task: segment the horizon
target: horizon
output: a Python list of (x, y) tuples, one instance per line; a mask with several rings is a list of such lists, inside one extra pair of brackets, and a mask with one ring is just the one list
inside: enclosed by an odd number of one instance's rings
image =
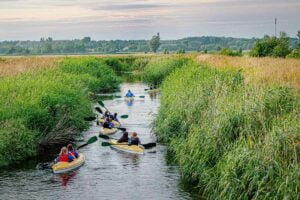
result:
[(80, 0), (22, 0), (0, 0), (0, 41), (38, 41), (42, 37), (51, 37), (55, 40), (62, 40), (79, 39), (88, 36), (95, 40), (149, 40), (155, 33), (160, 32), (162, 40), (176, 40), (191, 37), (222, 37), (243, 38), (247, 39), (256, 38), (260, 38), (266, 35), (275, 35), (274, 19), (278, 18), (277, 32), (286, 32), (289, 36), (294, 38), (298, 29), (300, 29), (300, 0), (289, 0), (285, 1), (277, 0), (191, 0), (179, 0), (175, 1), (169, 0), (116, 0), (112, 1), (104, 0), (88, 0), (84, 1)]

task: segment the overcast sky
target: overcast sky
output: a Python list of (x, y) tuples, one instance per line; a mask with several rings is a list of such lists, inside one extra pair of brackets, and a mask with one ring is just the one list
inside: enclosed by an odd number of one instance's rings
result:
[(0, 41), (5, 40), (39, 40), (40, 37), (46, 37), (50, 36), (56, 39), (66, 39), (81, 38), (85, 36), (90, 36), (96, 40), (127, 39), (148, 39), (157, 32), (160, 32), (162, 39), (177, 39), (192, 36), (220, 36), (243, 37), (249, 38), (254, 37), (261, 37), (266, 34), (274, 34), (274, 18), (278, 17), (278, 30), (287, 32), (291, 36), (295, 36), (297, 31), (300, 30), (300, 0), (0, 0)]

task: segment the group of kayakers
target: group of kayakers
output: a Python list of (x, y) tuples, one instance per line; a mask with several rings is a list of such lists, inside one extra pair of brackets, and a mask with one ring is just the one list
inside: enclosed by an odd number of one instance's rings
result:
[(55, 162), (72, 162), (74, 159), (79, 157), (79, 156), (78, 152), (74, 149), (72, 144), (68, 144), (67, 147), (62, 147), (60, 153), (55, 160)]
[[(72, 144), (68, 144), (67, 147), (62, 147), (60, 153), (55, 160), (56, 164), (58, 162), (71, 162), (75, 159), (79, 157), (79, 156), (78, 152), (74, 149)], [(118, 143), (128, 143), (128, 145), (139, 145), (142, 143), (141, 142), (136, 132), (134, 132), (132, 134), (130, 138), (128, 132), (124, 131), (122, 136), (118, 141)], [(114, 122), (112, 121), (119, 122), (118, 118), (118, 114), (116, 113), (113, 114), (108, 111), (106, 111), (103, 116), (104, 121), (102, 125), (103, 125), (103, 128), (110, 129), (115, 128)], [(128, 97), (135, 97), (135, 95), (129, 89), (125, 96)]]

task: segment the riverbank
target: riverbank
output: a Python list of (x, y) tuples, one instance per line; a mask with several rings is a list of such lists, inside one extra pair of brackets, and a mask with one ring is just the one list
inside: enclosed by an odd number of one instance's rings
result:
[(34, 66), (32, 71), (25, 68), (24, 73), (16, 74), (11, 74), (0, 79), (1, 86), (0, 91), (1, 100), (0, 105), (0, 165), (1, 167), (24, 160), (24, 159), (35, 156), (42, 150), (58, 144), (64, 144), (71, 141), (77, 136), (79, 132), (87, 128), (89, 123), (83, 120), (85, 117), (93, 115), (91, 104), (92, 102), (88, 94), (91, 92), (106, 92), (118, 89), (120, 81), (111, 66), (105, 61), (99, 58), (86, 57), (84, 58), (64, 58), (55, 63), (51, 58), (51, 63), (49, 66), (38, 68)]
[(164, 62), (146, 66), (145, 71), (150, 74), (172, 68), (167, 73), (152, 77), (153, 84), (157, 83), (157, 76), (162, 83), (160, 89), (162, 98), (158, 116), (154, 124), (154, 129), (159, 141), (167, 143), (179, 166), (184, 177), (197, 185), (199, 192), (209, 199), (297, 199), (299, 195), (299, 176), (300, 164), (299, 145), (300, 129), (299, 125), (300, 115), (299, 111), (300, 103), (299, 96), (293, 90), (277, 82), (266, 84), (259, 84), (252, 82), (245, 82), (245, 74), (237, 69), (224, 68), (220, 69), (198, 63), (190, 59), (187, 63), (173, 68)]

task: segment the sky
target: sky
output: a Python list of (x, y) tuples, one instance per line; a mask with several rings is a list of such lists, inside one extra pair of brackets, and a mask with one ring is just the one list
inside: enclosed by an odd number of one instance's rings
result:
[(274, 20), (277, 16), (278, 22), (277, 27), (278, 31), (284, 31), (290, 36), (295, 37), (297, 31), (300, 30), (300, 0), (0, 0), (0, 41), (7, 40), (38, 40), (42, 37), (51, 37), (54, 39), (67, 39), (82, 38), (89, 35), (93, 40), (138, 39), (148, 39), (159, 31), (162, 39), (177, 39), (194, 36), (220, 36), (246, 38), (261, 37), (267, 34), (274, 35)]

